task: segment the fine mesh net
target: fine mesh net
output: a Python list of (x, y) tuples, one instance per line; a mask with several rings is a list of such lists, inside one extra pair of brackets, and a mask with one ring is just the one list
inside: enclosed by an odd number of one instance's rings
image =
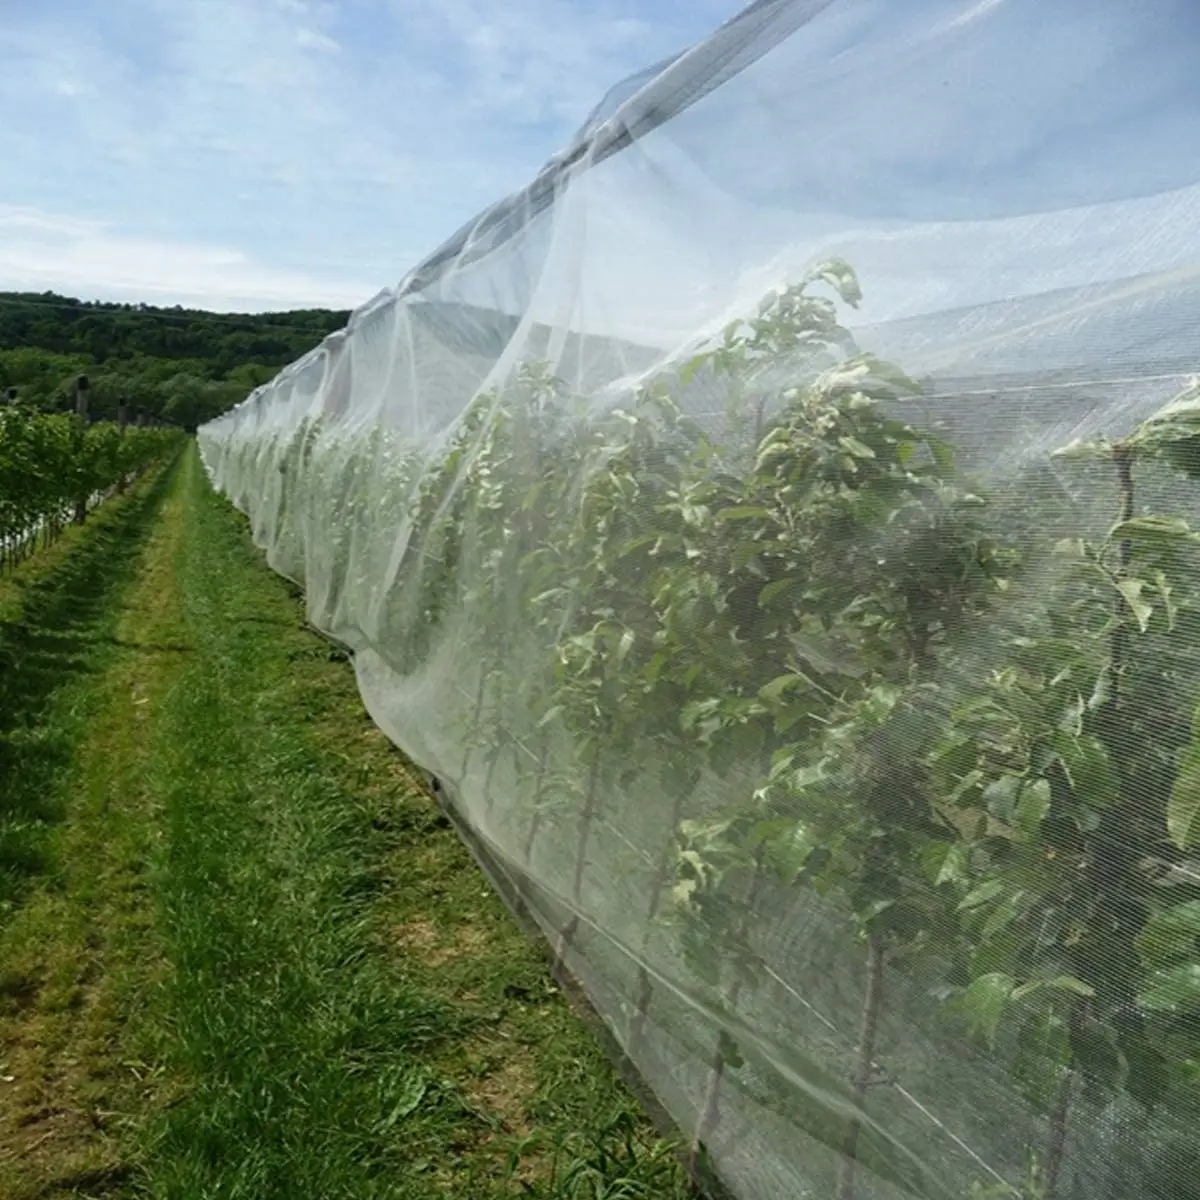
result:
[(312, 353), (199, 434), (213, 480), (246, 514), (273, 567), (303, 585), (312, 623), (352, 647), (364, 702), (389, 737), (445, 784), (459, 817), (531, 913), (689, 1142), (692, 1166), (741, 1197), (1200, 1198), (1200, 589), (1200, 254), (1200, 11), (1191, 0), (760, 0), (699, 46), (618, 86), (528, 189), (488, 210)]

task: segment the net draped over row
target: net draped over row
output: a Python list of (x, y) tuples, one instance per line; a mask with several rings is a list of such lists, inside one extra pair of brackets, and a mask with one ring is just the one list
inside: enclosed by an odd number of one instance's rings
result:
[(310, 621), (351, 648), (365, 705), (394, 742), (445, 784), (457, 814), (502, 872), (682, 1133), (693, 1169), (745, 1200), (791, 1197), (1200, 1197), (1200, 565), (1200, 88), (1200, 11), (1188, 0), (911, 0), (759, 0), (698, 46), (619, 85), (526, 190), (491, 207), (311, 353), (198, 435), (212, 480), (246, 515), (273, 568), (303, 585)]

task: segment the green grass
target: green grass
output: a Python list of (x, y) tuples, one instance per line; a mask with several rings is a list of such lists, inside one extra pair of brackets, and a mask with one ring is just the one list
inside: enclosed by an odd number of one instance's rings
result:
[(123, 1145), (160, 1092), (163, 1073), (140, 1042), (165, 962), (156, 933), (146, 871), (156, 832), (152, 798), (143, 785), (145, 700), (177, 652), (145, 638), (150, 602), (165, 596), (161, 578), (144, 571), (164, 530), (156, 524), (168, 478), (152, 476), (0, 584), (7, 665), (0, 715), (8, 750), (0, 766), (0, 842), (5, 848), (6, 902), (0, 920), (0, 1198), (20, 1200), (37, 1196), (107, 1196), (133, 1173)]
[[(0, 1197), (69, 1195), (274, 1200), (534, 1196), (549, 1200), (686, 1196), (681, 1173), (548, 975), (546, 960), (509, 918), (412, 769), (366, 718), (348, 662), (303, 628), (303, 609), (290, 587), (265, 569), (240, 517), (210, 491), (193, 450), (175, 474), (134, 587), (99, 604), (95, 637), (113, 639), (67, 707), (90, 716), (61, 742), (59, 767), (45, 778), (57, 825), (40, 862), (47, 865), (4, 943), (22, 981), (0, 1013), (0, 1032), (19, 1048), (7, 1069), (19, 1076), (8, 1126), (0, 1085)], [(49, 690), (30, 728), (69, 720), (58, 708)], [(54, 1110), (92, 1113), (88, 1122), (60, 1128)]]
[(113, 599), (130, 580), (162, 497), (166, 476), (160, 471), (141, 481), (130, 494), (104, 506), (84, 527), (71, 527), (56, 545), (15, 571), (0, 575), (0, 925), (30, 878), (47, 869), (49, 840), (61, 813), (61, 788), (55, 788), (89, 719), (87, 676), (99, 672), (112, 657), (117, 606)]

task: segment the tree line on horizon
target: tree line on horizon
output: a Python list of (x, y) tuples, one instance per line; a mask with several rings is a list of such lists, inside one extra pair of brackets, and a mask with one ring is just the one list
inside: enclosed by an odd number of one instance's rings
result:
[(84, 301), (54, 293), (0, 292), (0, 397), (43, 412), (65, 412), (74, 410), (76, 381), (84, 373), (91, 383), (91, 419), (113, 420), (123, 404), (134, 418), (166, 421), (191, 430), (227, 410), (349, 320), (349, 310), (308, 309), (252, 314), (232, 314), (174, 307)]

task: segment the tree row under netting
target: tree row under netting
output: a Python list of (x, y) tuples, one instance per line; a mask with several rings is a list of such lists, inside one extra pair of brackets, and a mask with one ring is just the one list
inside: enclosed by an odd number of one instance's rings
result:
[(615, 405), (577, 394), (536, 361), (476, 397), (433, 450), (393, 428), (304, 405), (277, 420), (235, 414), (201, 432), (205, 457), (218, 483), (247, 511), (276, 568), (306, 584), (311, 619), (358, 650), (369, 703), (372, 669), (401, 692), (409, 681), (426, 723), (406, 736), (521, 883), (561, 962), (582, 978), (626, 1049), (687, 1131), (696, 1172), (756, 1133), (783, 1178), (810, 1180), (832, 1195), (1021, 1196), (1120, 1196), (1131, 1177), (1146, 1197), (1193, 1195), (1195, 1156), (1185, 1131), (1200, 1109), (1200, 862), (1200, 531), (1200, 383), (1090, 442), (1074, 441), (982, 478), (962, 465), (988, 461), (988, 444), (952, 433), (900, 367), (857, 349), (836, 308), (861, 299), (854, 271), (837, 259), (765, 297), (757, 313)]

